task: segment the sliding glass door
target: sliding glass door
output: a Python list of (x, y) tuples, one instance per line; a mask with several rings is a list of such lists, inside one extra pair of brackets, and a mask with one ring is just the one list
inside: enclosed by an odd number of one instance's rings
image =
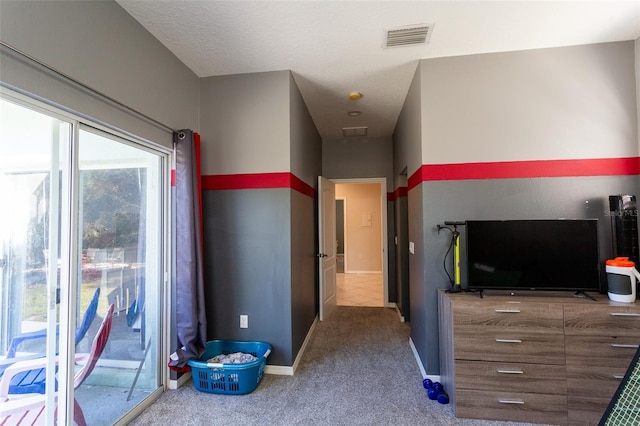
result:
[[(59, 420), (71, 421), (73, 416), (81, 416), (91, 425), (112, 425), (163, 385), (161, 362), (162, 299), (166, 273), (166, 239), (167, 155), (150, 147), (54, 114), (0, 98), (0, 209), (0, 373), (8, 365), (26, 366), (24, 376), (39, 376), (31, 387), (26, 386), (28, 380), (14, 383), (6, 396), (0, 395), (0, 420), (18, 397), (42, 402), (41, 407), (27, 410), (40, 421), (51, 424), (57, 407)], [(34, 370), (27, 361), (41, 360), (42, 372)]]

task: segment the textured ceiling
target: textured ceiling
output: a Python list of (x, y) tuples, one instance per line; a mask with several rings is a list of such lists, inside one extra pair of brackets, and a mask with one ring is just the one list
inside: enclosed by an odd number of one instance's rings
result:
[[(419, 59), (629, 40), (640, 38), (640, 1), (442, 1), (241, 1), (115, 0), (200, 77), (291, 69), (317, 127), (322, 137), (342, 137), (342, 127), (369, 126), (369, 136), (388, 136), (392, 134)], [(435, 24), (429, 44), (391, 48), (383, 48), (384, 29), (422, 23)], [(360, 101), (348, 101), (350, 91), (360, 91), (365, 95)], [(360, 117), (349, 117), (346, 112), (356, 109), (363, 111)]]

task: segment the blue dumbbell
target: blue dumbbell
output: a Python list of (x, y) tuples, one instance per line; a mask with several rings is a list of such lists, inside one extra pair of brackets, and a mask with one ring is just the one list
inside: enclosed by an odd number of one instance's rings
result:
[(449, 397), (444, 390), (443, 386), (439, 382), (431, 383), (431, 386), (427, 393), (430, 400), (436, 400), (442, 404), (449, 404)]
[(437, 401), (441, 404), (448, 404), (449, 402), (449, 396), (443, 391), (437, 395)]
[(438, 395), (443, 392), (443, 388), (441, 384), (438, 382), (434, 382), (431, 387), (427, 392), (428, 398), (431, 400), (437, 400)]
[(428, 390), (429, 389), (431, 388), (433, 383), (430, 379), (426, 378), (423, 381), (423, 387)]

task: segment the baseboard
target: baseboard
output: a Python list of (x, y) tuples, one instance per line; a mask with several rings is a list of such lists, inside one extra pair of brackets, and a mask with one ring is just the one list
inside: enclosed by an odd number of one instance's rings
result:
[(427, 375), (426, 371), (424, 369), (423, 364), (419, 355), (410, 337), (409, 340), (409, 344), (413, 352), (414, 356), (415, 357), (423, 379), (429, 378), (431, 380), (435, 382), (439, 382), (440, 380), (440, 375)]
[(361, 270), (363, 271), (357, 270), (345, 270), (344, 274), (363, 274), (380, 275), (384, 272), (381, 271), (373, 271)]
[(267, 365), (265, 367), (264, 373), (266, 374), (277, 375), (282, 375), (293, 376), (294, 374), (294, 367), (290, 366)]
[(397, 313), (402, 323), (406, 322), (405, 318), (402, 314), (396, 303), (395, 308)]
[(292, 366), (291, 367), (287, 366), (266, 365), (264, 370), (265, 374), (282, 375), (288, 375), (293, 376), (296, 370), (305, 351), (309, 341), (314, 331), (318, 321), (317, 315), (309, 330)]
[(175, 390), (182, 386), (192, 378), (191, 374), (192, 373), (188, 372), (183, 374), (176, 380), (169, 380), (168, 389), (173, 390)]

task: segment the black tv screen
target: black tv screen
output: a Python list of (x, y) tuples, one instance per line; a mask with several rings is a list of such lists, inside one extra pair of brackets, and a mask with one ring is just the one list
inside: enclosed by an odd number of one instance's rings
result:
[(542, 220), (466, 221), (466, 249), (468, 284), (468, 289), (504, 289), (593, 291), (601, 292), (598, 244), (597, 219), (559, 219), (557, 220)]

